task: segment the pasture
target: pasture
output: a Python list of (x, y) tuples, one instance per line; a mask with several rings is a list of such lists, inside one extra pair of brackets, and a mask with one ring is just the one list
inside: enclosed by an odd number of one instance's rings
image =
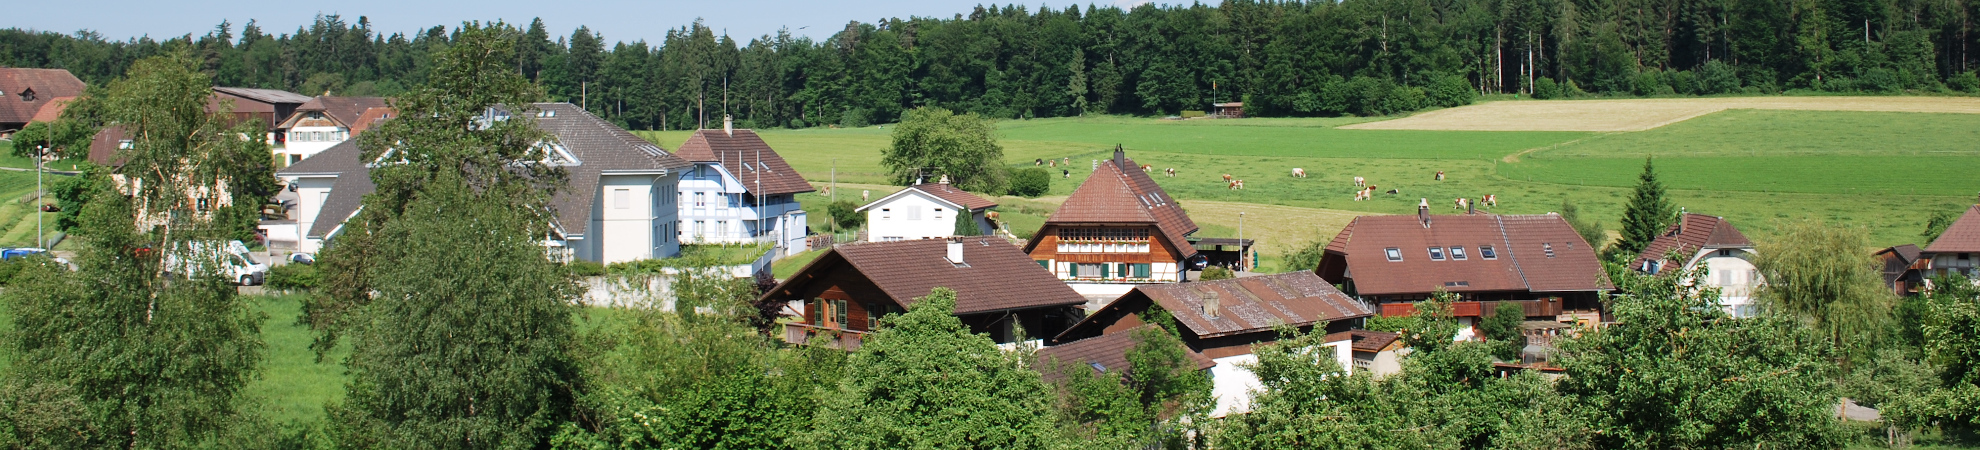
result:
[[(1777, 220), (1810, 218), (1868, 228), (1875, 246), (1915, 243), (1930, 213), (1972, 203), (1980, 187), (1980, 148), (1980, 114), (1964, 107), (1973, 99), (1809, 97), (1494, 102), (1455, 110), (1514, 103), (1521, 108), (1560, 108), (1598, 120), (1597, 110), (1634, 108), (1674, 100), (1720, 105), (1703, 115), (1646, 131), (1482, 131), (1353, 129), (1432, 116), (1442, 110), (1384, 123), (1365, 118), (1264, 119), (1170, 121), (1126, 116), (1000, 121), (1000, 140), (1013, 167), (1029, 167), (1034, 159), (1070, 158), (1074, 167), (1066, 178), (1056, 169), (1050, 193), (1040, 200), (999, 199), (1017, 235), (1028, 235), (1019, 225), (1034, 226), (1084, 179), (1085, 169), (1120, 142), (1137, 162), (1156, 167), (1155, 180), (1184, 203), (1207, 237), (1234, 237), (1239, 209), (1295, 211), (1299, 213), (1246, 217), (1246, 236), (1260, 238), (1267, 266), (1288, 246), (1330, 237), (1354, 214), (1413, 214), (1419, 199), (1428, 199), (1434, 213), (1456, 213), (1452, 199), (1497, 194), (1496, 213), (1548, 213), (1570, 200), (1613, 232), (1645, 156), (1653, 156), (1674, 201), (1692, 212), (1726, 216), (1756, 239), (1766, 239)], [(802, 173), (822, 187), (836, 161), (841, 198), (858, 193), (848, 185), (863, 184), (877, 199), (886, 180), (878, 161), (890, 131), (883, 126), (854, 129), (763, 130), (760, 134)], [(1352, 178), (1359, 176), (1380, 189), (1372, 199), (1355, 202)], [(689, 132), (640, 133), (667, 148), (676, 148)], [(1958, 111), (1954, 113), (1827, 111), (1839, 108)], [(1248, 181), (1244, 190), (1230, 190), (1222, 180), (1223, 173)], [(806, 205), (816, 224), (823, 224), (822, 206)], [(1291, 178), (1293, 167), (1305, 168), (1308, 178)], [(1173, 166), (1180, 173), (1171, 179), (1160, 172)], [(1724, 109), (1759, 104), (1771, 109)], [(1446, 180), (1433, 180), (1436, 171), (1446, 171)]]

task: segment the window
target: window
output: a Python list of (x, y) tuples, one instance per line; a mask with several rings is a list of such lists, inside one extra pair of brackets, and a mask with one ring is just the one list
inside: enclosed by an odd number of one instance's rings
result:
[(1429, 256), (1432, 261), (1441, 261), (1445, 260), (1444, 248), (1438, 247), (1429, 247), (1428, 250)]
[(693, 195), (694, 206), (698, 207), (702, 207), (706, 206), (705, 193), (701, 192), (695, 192)]
[(631, 207), (630, 189), (615, 189), (613, 196), (614, 205), (615, 209), (630, 209)]
[(36, 94), (32, 89), (28, 89), (21, 92), (20, 95), (22, 101), (32, 101), (36, 100)]
[(942, 213), (944, 212), (943, 208), (937, 207), (933, 209), (933, 220), (941, 220), (943, 217)]
[(905, 220), (921, 220), (921, 209), (917, 206), (910, 206), (905, 209)]
[(1553, 248), (1550, 243), (1543, 243), (1543, 251), (1547, 258), (1554, 258), (1555, 254)]
[(1133, 277), (1138, 278), (1151, 278), (1151, 264), (1147, 263), (1139, 263), (1137, 264), (1132, 264), (1131, 266)]
[(714, 231), (721, 237), (727, 237), (730, 229), (729, 226), (729, 222), (725, 220), (716, 221), (716, 227)]
[(1042, 268), (1049, 270), (1051, 269), (1049, 260), (1038, 260), (1034, 262), (1039, 264)]
[(886, 220), (891, 220), (891, 208), (881, 208), (881, 219)]
[(129, 149), (134, 148), (134, 144), (132, 140), (126, 139), (118, 141), (118, 149)]
[(1079, 263), (1074, 265), (1074, 276), (1085, 278), (1102, 278), (1106, 277), (1107, 273), (1106, 265), (1098, 263)]
[(1496, 260), (1496, 252), (1492, 246), (1480, 246), (1480, 252), (1483, 259), (1490, 260)]
[(895, 242), (904, 240), (904, 237), (900, 236), (886, 236), (882, 237), (882, 241), (887, 242)]
[(1064, 228), (1058, 230), (1058, 251), (1070, 253), (1146, 253), (1150, 251), (1149, 231), (1144, 228)]
[(1454, 246), (1449, 248), (1449, 252), (1451, 260), (1467, 260), (1467, 255), (1465, 249), (1461, 246)]
[(1385, 251), (1388, 260), (1393, 262), (1402, 260), (1402, 255), (1399, 248), (1386, 248)]
[(835, 313), (835, 323), (842, 328), (846, 327), (848, 322), (848, 309), (846, 300), (835, 300), (833, 309)]

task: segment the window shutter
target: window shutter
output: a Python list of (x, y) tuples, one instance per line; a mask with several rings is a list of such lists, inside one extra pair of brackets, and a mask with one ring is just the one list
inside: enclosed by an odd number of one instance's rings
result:
[(1045, 269), (1049, 271), (1050, 267), (1049, 260), (1037, 260), (1035, 262)]
[(1099, 264), (1100, 268), (1100, 278), (1107, 278), (1109, 275), (1109, 267), (1112, 264)]

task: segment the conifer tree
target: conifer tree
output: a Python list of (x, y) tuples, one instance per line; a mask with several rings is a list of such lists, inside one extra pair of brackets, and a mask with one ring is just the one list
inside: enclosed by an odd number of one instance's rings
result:
[(1625, 209), (1622, 221), (1622, 235), (1615, 245), (1615, 251), (1624, 255), (1634, 255), (1640, 252), (1675, 220), (1675, 206), (1666, 198), (1664, 187), (1657, 179), (1651, 160), (1646, 158), (1644, 170), (1628, 204)]

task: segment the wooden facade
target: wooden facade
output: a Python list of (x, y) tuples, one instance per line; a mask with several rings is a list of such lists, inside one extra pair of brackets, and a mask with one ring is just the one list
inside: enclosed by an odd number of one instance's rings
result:
[(1039, 232), (1036, 245), (1029, 254), (1033, 259), (1063, 280), (1106, 282), (1146, 282), (1177, 281), (1183, 261), (1183, 253), (1177, 243), (1169, 242), (1154, 224), (1046, 224)]

